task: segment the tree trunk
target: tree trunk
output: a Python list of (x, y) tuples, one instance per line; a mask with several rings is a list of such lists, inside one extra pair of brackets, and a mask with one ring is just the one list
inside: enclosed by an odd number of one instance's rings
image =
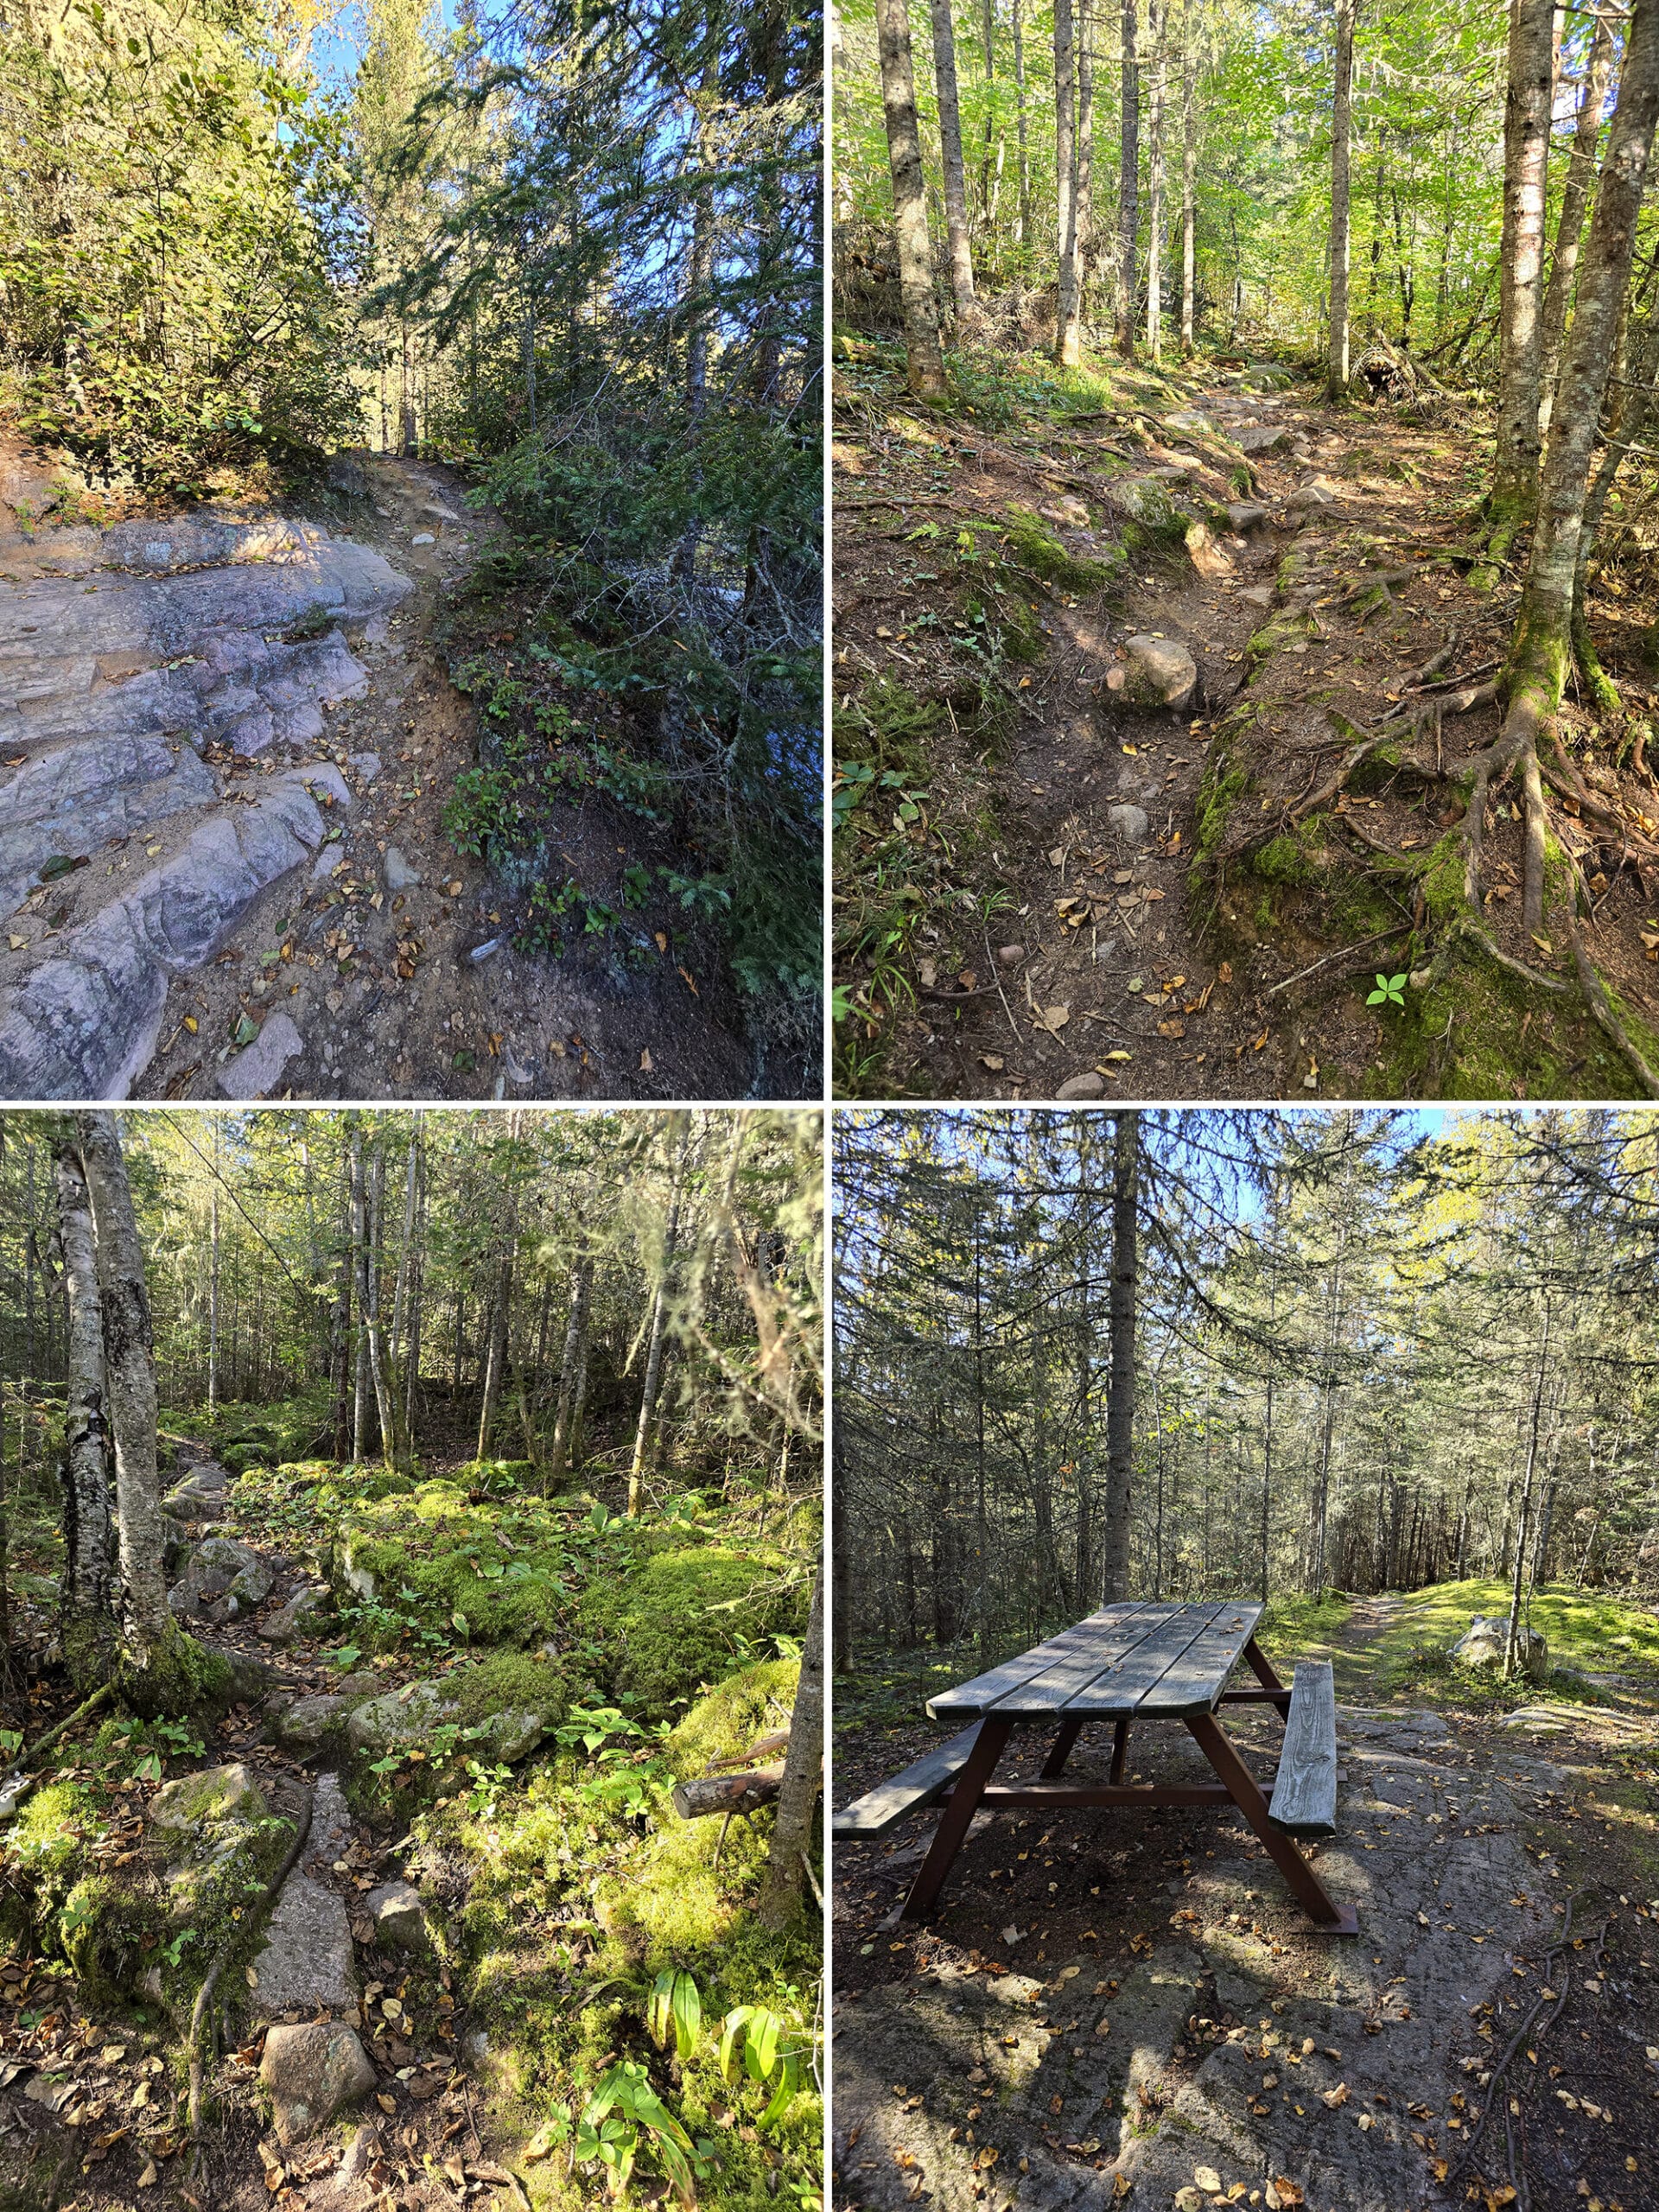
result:
[(1076, 57), (1072, 0), (1054, 0), (1054, 62), (1058, 293), (1054, 357), (1061, 365), (1077, 365), (1080, 359), (1078, 305), (1077, 200)]
[(1165, 48), (1168, 0), (1149, 0), (1148, 32), (1152, 45), (1152, 80), (1148, 117), (1147, 147), (1147, 342), (1149, 359), (1156, 364), (1161, 356), (1162, 294), (1162, 241), (1164, 162), (1163, 132), (1166, 59)]
[(951, 0), (931, 0), (931, 9), (943, 164), (947, 234), (952, 289), (958, 326), (971, 317), (975, 295), (959, 110)]
[(512, 1259), (510, 1252), (504, 1251), (499, 1262), (486, 1360), (476, 1452), (478, 1460), (487, 1459), (504, 1378), (512, 1294)]
[(383, 1460), (390, 1470), (396, 1459), (396, 1415), (386, 1376), (380, 1327), (380, 1291), (385, 1246), (385, 1135), (383, 1123), (378, 1132), (372, 1159), (364, 1316)]
[(354, 1255), (352, 1239), (351, 1179), (349, 1160), (342, 1163), (338, 1277), (331, 1324), (330, 1345), (330, 1376), (334, 1393), (333, 1427), (333, 1452), (339, 1460), (350, 1456), (353, 1440), (350, 1403), (353, 1287), (354, 1280)]
[(1106, 1602), (1128, 1595), (1130, 1525), (1129, 1521), (1136, 1357), (1135, 1340), (1138, 1279), (1138, 1229), (1139, 1111), (1130, 1109), (1115, 1117), (1112, 1274), (1109, 1308), (1109, 1374), (1107, 1429), (1107, 1491), (1103, 1516), (1102, 1598)]
[(1523, 1474), (1513, 1560), (1511, 1602), (1506, 1635), (1503, 1674), (1511, 1678), (1515, 1673), (1530, 1519), (1533, 1482), (1537, 1458), (1543, 1397), (1551, 1332), (1552, 1313), (1548, 1296), (1546, 1293), (1529, 1431), (1528, 1448)]
[(399, 1358), (408, 1303), (412, 1259), (420, 1139), (419, 1117), (412, 1118), (407, 1160), (403, 1226), (387, 1358), (388, 1386), (393, 1435), (392, 1452), (394, 1458), (404, 1459), (409, 1457), (407, 1413), (400, 1416), (398, 1399)]
[(785, 1925), (800, 1910), (804, 1874), (809, 1867), (813, 1826), (822, 1785), (824, 1745), (823, 1576), (821, 1565), (814, 1586), (765, 1882), (756, 1910), (762, 1924), (774, 1930)]
[(594, 1260), (586, 1255), (578, 1260), (572, 1273), (571, 1300), (561, 1365), (556, 1421), (547, 1472), (549, 1491), (556, 1488), (569, 1468), (578, 1465), (575, 1446), (579, 1408), (585, 1387), (589, 1342), (589, 1314)]
[(1506, 672), (1508, 705), (1502, 747), (1519, 752), (1535, 747), (1538, 733), (1560, 706), (1571, 648), (1572, 620), (1591, 459), (1630, 274), (1637, 220), (1659, 108), (1659, 0), (1637, 0), (1630, 22), (1617, 109), (1577, 287), (1577, 296), (1559, 382), (1555, 425), (1543, 472), (1520, 612)]
[(152, 1326), (139, 1241), (115, 1116), (105, 1110), (77, 1116), (80, 1148), (93, 1214), (115, 1458), (120, 1563), (128, 1651), (136, 1666), (144, 1668), (161, 1643), (168, 1624), (156, 1443), (156, 1402)]
[(1595, 167), (1595, 159), (1613, 59), (1613, 38), (1607, 17), (1598, 16), (1587, 61), (1573, 144), (1557, 223), (1553, 255), (1542, 310), (1540, 350), (1539, 434), (1541, 441), (1548, 441), (1565, 333), (1567, 314)]
[(361, 1126), (353, 1121), (350, 1141), (350, 1228), (353, 1270), (358, 1319), (356, 1340), (353, 1350), (353, 1460), (355, 1465), (365, 1460), (368, 1388), (369, 1384), (366, 1335), (368, 1262)]
[(1350, 375), (1350, 322), (1351, 94), (1357, 0), (1338, 0), (1332, 113), (1332, 204), (1328, 272), (1330, 302), (1326, 373), (1326, 396), (1338, 401), (1347, 394)]
[(1181, 345), (1183, 354), (1190, 357), (1195, 348), (1196, 284), (1197, 60), (1191, 15), (1191, 0), (1187, 0), (1184, 16), (1183, 99), (1182, 285)]
[(1093, 163), (1095, 119), (1095, 93), (1090, 0), (1075, 0), (1075, 20), (1077, 66), (1077, 94), (1075, 202), (1077, 312), (1080, 325), (1088, 323), (1089, 272), (1094, 247)]
[(690, 1137), (682, 1148), (672, 1185), (660, 1281), (652, 1303), (641, 1397), (631, 1467), (626, 1511), (635, 1516), (643, 1506), (645, 1484), (655, 1466), (658, 1439), (657, 1413), (662, 1378), (669, 1296), (676, 1254)]
[(1031, 238), (1030, 169), (1026, 75), (1024, 60), (1022, 16), (1024, 0), (1012, 0), (1014, 71), (1015, 86), (1019, 195), (1018, 243), (1023, 258)]
[(1539, 416), (1541, 327), (1540, 311), (1548, 142), (1556, 55), (1554, 0), (1511, 0), (1505, 129), (1503, 222), (1501, 251), (1501, 340), (1496, 466), (1488, 505), (1497, 525), (1492, 558), (1500, 558), (1517, 527), (1529, 520), (1537, 490), (1540, 448)]
[(221, 1125), (219, 1116), (213, 1116), (213, 1166), (210, 1189), (210, 1240), (207, 1408), (210, 1417), (216, 1413), (218, 1405), (219, 1266), (220, 1259), (219, 1161)]
[(1125, 358), (1133, 359), (1135, 349), (1136, 244), (1138, 217), (1139, 127), (1136, 0), (1123, 0), (1122, 16), (1122, 73), (1117, 321), (1116, 340), (1118, 350)]
[(95, 1645), (106, 1639), (110, 1626), (114, 1537), (111, 1508), (111, 1446), (103, 1318), (91, 1207), (84, 1166), (67, 1133), (56, 1154), (59, 1233), (67, 1320), (67, 1348), (63, 1489), (64, 1560), (60, 1596), (67, 1646), (78, 1675), (90, 1656), (79, 1648), (89, 1632)]
[(916, 397), (939, 397), (946, 389), (939, 340), (926, 209), (925, 182), (915, 99), (913, 65), (906, 0), (876, 0), (884, 108), (894, 203), (894, 229), (899, 266), (910, 390)]

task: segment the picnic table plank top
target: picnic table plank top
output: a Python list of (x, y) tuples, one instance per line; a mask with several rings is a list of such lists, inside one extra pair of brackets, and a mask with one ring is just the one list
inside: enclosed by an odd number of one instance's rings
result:
[(1134, 1716), (1173, 1718), (1214, 1712), (1233, 1668), (1262, 1615), (1260, 1604), (1214, 1602), (1197, 1605), (1125, 1600), (1109, 1605), (1029, 1650), (929, 1700), (926, 1710), (935, 1719), (959, 1720), (974, 1716), (1013, 1719)]

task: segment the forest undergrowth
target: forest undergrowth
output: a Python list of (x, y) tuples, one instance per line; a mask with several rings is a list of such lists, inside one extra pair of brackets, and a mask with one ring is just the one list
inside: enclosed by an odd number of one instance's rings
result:
[[(1332, 406), (1304, 362), (1214, 350), (1159, 367), (1087, 353), (1077, 369), (1057, 368), (1007, 302), (979, 304), (984, 337), (953, 354), (946, 397), (920, 401), (906, 392), (903, 349), (861, 318), (836, 344), (837, 543), (835, 672), (837, 1082), (842, 1096), (1100, 1096), (1124, 1086), (1164, 1096), (1642, 1096), (1656, 1054), (1659, 792), (1647, 760), (1659, 665), (1659, 602), (1631, 536), (1611, 533), (1591, 577), (1581, 659), (1541, 760), (1537, 806), (1498, 758), (1500, 696), (1526, 543), (1512, 539), (1497, 559), (1479, 510), (1493, 453), (1490, 402), (1448, 391), (1383, 342), (1358, 365), (1349, 402)], [(1189, 696), (1172, 708), (1141, 671), (1147, 645), (1185, 649)], [(1547, 876), (1552, 922), (1541, 925), (1535, 899)]]
[[(755, 1915), (770, 1818), (681, 1821), (669, 1808), (673, 1785), (788, 1725), (817, 1541), (808, 1505), (687, 1485), (638, 1521), (602, 1479), (550, 1497), (530, 1461), (442, 1461), (406, 1472), (270, 1451), (318, 1440), (317, 1406), (304, 1401), (163, 1416), (162, 1448), (177, 1472), (212, 1449), (235, 1474), (219, 1533), (276, 1568), (321, 1579), (332, 1594), (263, 1669), (257, 1639), (277, 1599), (199, 1640), (232, 1657), (230, 1691), (149, 1723), (105, 1715), (70, 1731), (4, 1838), (0, 2042), (13, 2113), (4, 2164), (21, 2202), (130, 2203), (135, 2187), (177, 2201), (305, 2201), (308, 2183), (338, 2168), (340, 2197), (434, 2206), (474, 2194), (504, 2207), (584, 2202), (600, 2177), (649, 2199), (811, 2206), (819, 2194), (816, 1930), (808, 1919), (771, 1929)], [(356, 2163), (331, 2130), (289, 2151), (270, 2139), (238, 1989), (264, 1929), (254, 1897), (289, 1836), (304, 1775), (338, 1766), (355, 1826), (342, 1873), (365, 1986), (359, 2021), (380, 2076)], [(156, 1793), (229, 1758), (256, 1776), (274, 1810), (255, 1862), (181, 1918), (145, 1829)], [(51, 1656), (61, 1549), (48, 1517), (15, 1499), (11, 1528), (15, 1687), (6, 1700), (10, 1749), (35, 1739), (74, 1702)], [(229, 2034), (209, 2074), (199, 2152), (189, 2127), (186, 2022), (208, 1963), (224, 1952)], [(429, 1941), (413, 1953), (388, 1951), (359, 1898), (401, 1866), (421, 1891)], [(353, 1713), (433, 1681), (454, 1711), (435, 1731), (420, 1713), (354, 1748)], [(506, 1757), (496, 1726), (504, 1710), (539, 1715), (540, 1749)], [(665, 1975), (677, 2027), (652, 2003)]]

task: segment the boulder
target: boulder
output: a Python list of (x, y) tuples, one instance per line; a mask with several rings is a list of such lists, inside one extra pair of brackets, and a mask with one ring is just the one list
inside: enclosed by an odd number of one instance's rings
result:
[(219, 1622), (236, 1618), (256, 1608), (269, 1596), (275, 1580), (270, 1567), (248, 1547), (227, 1537), (209, 1537), (194, 1547), (184, 1558), (179, 1580), (168, 1594), (168, 1606), (175, 1614)]
[(374, 1923), (376, 1941), (384, 1947), (413, 1952), (423, 1951), (429, 1947), (429, 1937), (420, 1896), (410, 1883), (395, 1880), (379, 1886), (369, 1892), (365, 1904)]
[(322, 1618), (332, 1611), (332, 1596), (325, 1586), (306, 1586), (295, 1592), (272, 1618), (256, 1630), (262, 1640), (276, 1644), (288, 1644), (297, 1636), (318, 1634)]
[(1115, 832), (1128, 844), (1135, 845), (1144, 842), (1149, 832), (1149, 817), (1143, 808), (1132, 803), (1120, 802), (1108, 809), (1108, 818)]
[(1191, 699), (1198, 681), (1198, 667), (1192, 653), (1178, 640), (1141, 634), (1126, 640), (1127, 659), (1122, 695), (1128, 702), (1149, 707), (1185, 708)]
[(150, 1799), (147, 1815), (166, 1856), (194, 1846), (209, 1828), (250, 1826), (265, 1817), (267, 1809), (264, 1796), (244, 1764), (237, 1763), (188, 1774), (163, 1785)]
[[(442, 1683), (418, 1681), (366, 1700), (353, 1708), (346, 1722), (346, 1740), (353, 1752), (382, 1755), (396, 1745), (420, 1745), (439, 1728), (460, 1719), (460, 1703)], [(505, 1708), (488, 1715), (485, 1753), (503, 1764), (512, 1764), (527, 1756), (542, 1741), (547, 1728), (541, 1715), (531, 1710)]]
[(259, 2077), (271, 2097), (275, 2128), (280, 2144), (289, 2145), (326, 2125), (338, 2112), (359, 2102), (373, 2088), (378, 2076), (354, 2030), (341, 2024), (305, 2024), (273, 2026), (267, 2034)]
[[(1474, 1669), (1501, 1670), (1504, 1663), (1508, 1637), (1507, 1616), (1476, 1617), (1463, 1637), (1451, 1648), (1450, 1656), (1461, 1664)], [(1541, 1682), (1549, 1672), (1547, 1639), (1540, 1633), (1522, 1626), (1517, 1630), (1517, 1655), (1522, 1672), (1528, 1680)]]
[(1229, 525), (1236, 534), (1245, 535), (1265, 525), (1268, 518), (1268, 509), (1257, 502), (1230, 502), (1225, 510)]
[(1232, 434), (1233, 442), (1247, 455), (1269, 454), (1283, 451), (1290, 442), (1289, 432), (1284, 425), (1255, 424), (1240, 428)]

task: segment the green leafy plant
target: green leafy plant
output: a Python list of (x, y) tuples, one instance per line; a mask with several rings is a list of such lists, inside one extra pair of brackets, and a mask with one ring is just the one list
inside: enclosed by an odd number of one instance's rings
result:
[(774, 2092), (758, 2124), (763, 2127), (776, 2125), (798, 2092), (803, 2052), (799, 2048), (784, 2049), (785, 2024), (779, 2015), (764, 2005), (740, 2005), (725, 2016), (719, 2053), (722, 2077), (730, 2081), (733, 2061), (741, 2042), (744, 2072), (756, 2083), (772, 2082)]
[(696, 2053), (701, 2037), (701, 2001), (694, 1977), (683, 1969), (668, 1968), (659, 1974), (652, 1990), (648, 2008), (648, 2026), (654, 2040), (665, 2049), (671, 2032), (677, 2057), (683, 2064)]
[(575, 2164), (601, 2165), (608, 2191), (613, 2199), (622, 2198), (642, 2146), (662, 2168), (677, 2197), (686, 2205), (696, 2202), (696, 2180), (709, 2171), (713, 2157), (713, 2145), (694, 2142), (652, 2086), (645, 2067), (635, 2062), (623, 2061), (608, 2069), (577, 2120), (572, 2153)]
[(1376, 976), (1376, 988), (1368, 995), (1365, 1003), (1369, 1006), (1391, 1004), (1404, 1008), (1403, 989), (1408, 978), (1404, 972), (1389, 977), (1378, 972)]

